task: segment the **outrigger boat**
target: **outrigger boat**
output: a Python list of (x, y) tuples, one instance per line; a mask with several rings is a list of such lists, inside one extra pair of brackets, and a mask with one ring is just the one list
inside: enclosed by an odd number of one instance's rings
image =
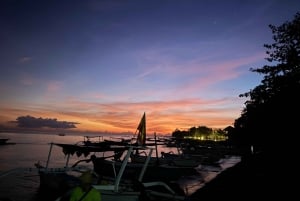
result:
[(1, 146), (2, 144), (6, 144), (9, 139), (7, 138), (1, 138), (0, 141)]
[(10, 139), (8, 138), (0, 138), (0, 145), (12, 145), (17, 144), (13, 142), (9, 142)]
[(84, 137), (83, 141), (80, 141), (76, 143), (78, 145), (93, 146), (108, 147), (112, 145), (116, 145), (123, 146), (130, 145), (131, 143), (131, 139), (119, 138), (116, 140), (112, 140), (112, 137), (109, 141), (109, 139), (104, 139), (104, 137), (102, 136), (84, 136)]
[[(164, 181), (177, 180), (183, 176), (194, 175), (198, 173), (194, 168), (200, 165), (201, 161), (201, 158), (190, 157), (182, 154), (179, 148), (177, 148), (178, 154), (172, 153), (166, 153), (162, 152), (160, 158), (158, 155), (157, 145), (166, 145), (164, 144), (158, 144), (157, 140), (156, 133), (154, 133), (154, 139), (152, 139), (153, 143), (146, 143), (146, 117), (145, 112), (137, 128), (136, 133), (138, 132), (137, 139), (135, 144), (145, 147), (148, 146), (155, 146), (156, 156), (151, 158), (149, 164), (149, 169), (152, 169), (146, 173), (145, 178), (147, 180), (155, 180), (159, 178), (166, 180)], [(147, 155), (144, 151), (140, 152), (136, 151), (135, 153), (131, 155), (131, 162), (134, 164), (130, 165), (138, 168), (139, 163), (144, 163), (147, 157)], [(151, 174), (152, 172), (156, 172), (156, 174)]]
[[(45, 166), (38, 161), (35, 165), (38, 169), (39, 174), (40, 178), (40, 189), (44, 191), (49, 191), (48, 190), (61, 193), (62, 192), (77, 185), (79, 181), (76, 177), (82, 172), (87, 170), (91, 170), (93, 169), (92, 165), (85, 164), (84, 166), (80, 165), (83, 162), (89, 163), (91, 160), (91, 158), (86, 158), (92, 153), (97, 153), (101, 154), (104, 159), (104, 152), (118, 152), (123, 151), (127, 148), (123, 147), (118, 147), (110, 148), (112, 147), (89, 146), (72, 144), (50, 143), (50, 148), (48, 154), (47, 160)], [(54, 167), (50, 164), (53, 151), (55, 147), (61, 147), (62, 151), (65, 156), (65, 163), (63, 167)], [(72, 165), (70, 165), (71, 157), (75, 160), (73, 156), (74, 154), (78, 157), (84, 158), (79, 160), (78, 160)], [(106, 158), (113, 157), (114, 156), (109, 156)]]
[[(185, 200), (185, 195), (179, 195), (168, 185), (162, 181), (144, 182), (143, 178), (147, 170), (149, 162), (153, 149), (149, 149), (148, 159), (145, 161), (137, 179), (124, 179), (123, 175), (128, 165), (128, 162), (133, 151), (139, 149), (146, 149), (142, 147), (130, 146), (124, 147), (111, 147), (109, 151), (118, 152), (127, 152), (125, 156), (122, 159), (122, 164), (120, 169), (116, 170), (114, 166), (109, 167), (115, 171), (115, 177), (100, 176), (95, 170), (94, 172), (96, 176), (95, 181), (93, 186), (101, 192), (102, 200), (115, 201), (123, 200), (127, 201), (150, 200), (156, 199), (161, 200), (173, 198), (171, 200)], [(107, 146), (104, 151), (103, 148), (65, 144), (51, 143), (47, 162), (45, 167), (43, 167), (39, 164), (37, 165), (40, 177), (40, 187), (43, 192), (47, 191), (59, 198), (56, 200), (60, 200), (64, 194), (79, 184), (78, 175), (73, 174), (70, 172), (75, 172), (80, 173), (91, 168), (86, 166), (85, 168), (78, 165), (81, 161), (89, 162), (93, 160), (93, 154), (90, 159), (80, 160), (70, 167), (69, 162), (70, 155), (74, 154), (79, 152), (87, 156), (92, 153), (107, 151)], [(54, 145), (61, 147), (66, 155), (66, 163), (65, 167), (59, 168), (49, 168), (49, 164), (51, 156), (52, 149)], [(103, 161), (112, 156), (103, 156)]]
[[(169, 181), (173, 181), (179, 178), (180, 175), (190, 173), (192, 169), (188, 168), (186, 173), (182, 168), (167, 167), (162, 165), (149, 165), (153, 149), (145, 146), (146, 134), (145, 112), (137, 129), (139, 132), (136, 143), (126, 144), (122, 144), (111, 142), (101, 141), (95, 144), (94, 143), (74, 144), (75, 145), (67, 144), (51, 143), (47, 162), (45, 168), (38, 163), (35, 165), (39, 168), (40, 182), (40, 188), (52, 192), (58, 192), (59, 195), (73, 188), (79, 184), (78, 176), (78, 172), (86, 171), (88, 166), (97, 176), (94, 187), (100, 190), (104, 200), (141, 200), (145, 195), (148, 201), (157, 196), (159, 201), (170, 197), (174, 200), (181, 200), (185, 199), (185, 195), (177, 195), (167, 183)], [(62, 168), (49, 168), (49, 163), (53, 145), (60, 146), (66, 156), (66, 165)], [(130, 160), (134, 152), (146, 151), (146, 158), (143, 163), (134, 163)], [(70, 157), (76, 153), (77, 157), (83, 155), (86, 157), (90, 155), (90, 158), (77, 161), (73, 165), (69, 166)], [(92, 163), (90, 165), (80, 166), (82, 162)], [(101, 185), (102, 181), (106, 181), (106, 185)]]

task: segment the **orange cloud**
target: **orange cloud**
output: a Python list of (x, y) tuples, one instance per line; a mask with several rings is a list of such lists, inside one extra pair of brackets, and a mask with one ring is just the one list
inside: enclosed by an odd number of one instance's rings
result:
[[(231, 107), (227, 108), (226, 105), (233, 101), (228, 99), (212, 100), (188, 99), (187, 100), (165, 101), (142, 102), (136, 103), (125, 102), (105, 103), (93, 103), (73, 100), (62, 103), (59, 103), (36, 105), (24, 104), (28, 106), (21, 108), (0, 108), (8, 115), (1, 115), (1, 122), (15, 120), (16, 117), (28, 115), (36, 117), (49, 118), (56, 118), (62, 121), (78, 122), (77, 129), (79, 131), (102, 132), (135, 132), (143, 112), (146, 112), (147, 132), (165, 134), (173, 132), (176, 129), (189, 128), (195, 126), (206, 126), (214, 128), (224, 128), (232, 124), (235, 118), (239, 117), (240, 111)], [(217, 105), (223, 105), (222, 107)]]

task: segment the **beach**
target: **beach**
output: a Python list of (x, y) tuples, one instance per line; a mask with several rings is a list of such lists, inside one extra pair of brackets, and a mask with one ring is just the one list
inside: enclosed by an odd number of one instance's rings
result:
[(257, 154), (246, 158), (234, 166), (227, 169), (221, 173), (203, 187), (196, 191), (190, 198), (191, 201), (199, 201), (197, 200), (205, 201), (221, 199), (224, 200), (254, 200), (276, 198), (284, 198), (284, 200), (295, 200), (295, 185), (296, 187), (295, 173), (290, 171), (289, 166), (285, 164), (280, 164), (280, 161), (272, 159), (261, 154)]

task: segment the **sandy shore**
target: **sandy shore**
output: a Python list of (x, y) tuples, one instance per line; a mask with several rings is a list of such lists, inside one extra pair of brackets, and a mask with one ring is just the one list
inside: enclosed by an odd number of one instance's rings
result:
[(227, 200), (257, 200), (263, 198), (267, 199), (280, 197), (286, 200), (292, 200), (294, 189), (298, 184), (296, 180), (294, 184), (290, 182), (296, 177), (296, 172), (289, 172), (286, 165), (280, 165), (280, 158), (274, 161), (260, 155), (253, 155), (253, 156), (246, 158), (236, 165), (226, 170), (220, 174), (213, 180), (193, 194), (190, 198), (191, 201), (209, 201), (218, 199)]

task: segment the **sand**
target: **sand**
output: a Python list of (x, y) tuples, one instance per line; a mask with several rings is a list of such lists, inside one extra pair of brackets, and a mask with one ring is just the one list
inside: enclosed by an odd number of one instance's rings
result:
[(294, 200), (296, 195), (294, 190), (298, 183), (292, 181), (296, 174), (295, 172), (290, 172), (286, 165), (280, 165), (280, 159), (275, 161), (267, 157), (258, 154), (243, 159), (240, 163), (228, 169), (221, 173), (214, 179), (196, 192), (190, 196), (189, 200), (194, 201), (198, 200), (205, 201), (210, 201), (219, 199), (232, 201), (235, 200), (246, 200), (275, 199)]

